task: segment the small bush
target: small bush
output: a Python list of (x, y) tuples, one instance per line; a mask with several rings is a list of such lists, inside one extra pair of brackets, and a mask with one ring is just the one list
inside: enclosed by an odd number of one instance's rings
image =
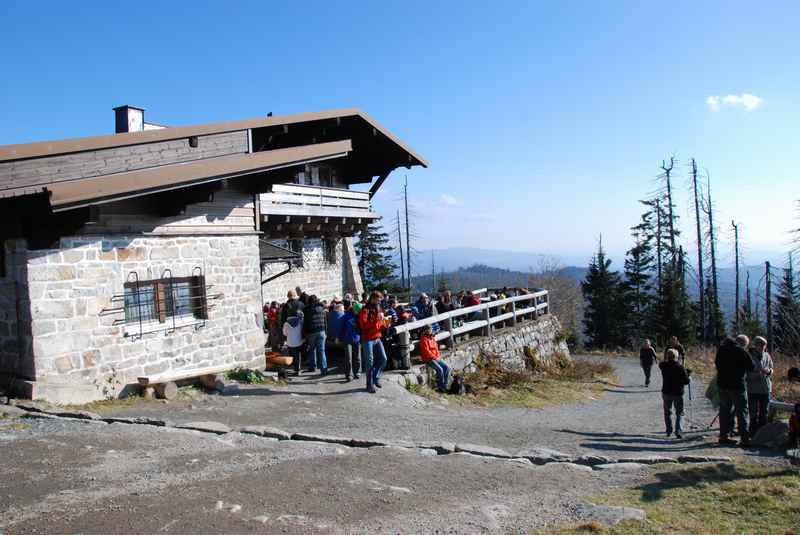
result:
[(243, 368), (237, 368), (225, 374), (227, 378), (241, 383), (252, 384), (261, 384), (265, 382), (265, 378), (259, 370)]

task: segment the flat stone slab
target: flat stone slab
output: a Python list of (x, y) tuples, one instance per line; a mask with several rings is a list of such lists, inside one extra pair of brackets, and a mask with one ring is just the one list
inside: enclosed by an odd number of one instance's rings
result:
[(553, 462), (568, 461), (573, 458), (569, 455), (559, 451), (544, 447), (535, 447), (522, 450), (516, 456), (528, 459), (535, 464), (540, 465)]
[(199, 422), (192, 422), (174, 425), (176, 429), (185, 429), (218, 434), (226, 434), (232, 431), (229, 427), (219, 422), (207, 421), (203, 421)]
[(629, 520), (642, 521), (646, 520), (646, 514), (644, 510), (635, 508), (616, 506), (601, 506), (588, 503), (579, 505), (576, 510), (585, 520), (594, 520), (607, 525), (616, 525), (623, 521)]
[(49, 413), (61, 410), (60, 408), (47, 402), (19, 399), (12, 399), (9, 404), (30, 412), (38, 412)]
[(247, 426), (238, 430), (242, 433), (255, 435), (268, 438), (274, 438), (280, 440), (289, 440), (292, 438), (292, 434), (277, 428), (266, 426)]
[(146, 417), (103, 417), (102, 420), (108, 423), (115, 423), (137, 425), (149, 425), (162, 427), (167, 425), (166, 421), (158, 419)]
[(401, 440), (380, 440), (380, 445), (373, 447), (389, 447), (393, 448), (416, 449), (417, 445), (413, 442)]
[(618, 462), (616, 463), (603, 464), (595, 465), (591, 468), (598, 470), (611, 470), (626, 471), (639, 470), (643, 469), (647, 467), (647, 465), (641, 463), (625, 462)]
[(526, 458), (522, 457), (515, 457), (517, 458), (512, 458), (507, 461), (507, 462), (526, 466), (534, 466), (534, 463), (530, 460)]
[(430, 449), (435, 450), (438, 454), (442, 455), (454, 453), (456, 450), (456, 445), (455, 443), (439, 441), (429, 441), (416, 443), (417, 447), (424, 449)]
[(455, 452), (462, 452), (480, 456), (503, 458), (511, 459), (513, 456), (504, 450), (487, 446), (476, 445), (472, 444), (455, 444)]
[(696, 463), (719, 462), (732, 462), (732, 458), (725, 456), (707, 456), (687, 455), (679, 456), (677, 459), (679, 463)]
[(553, 467), (564, 468), (580, 472), (589, 473), (593, 473), (592, 467), (586, 465), (582, 465), (569, 462), (554, 462), (544, 465), (547, 467)]
[(669, 457), (653, 455), (653, 456), (634, 457), (624, 458), (620, 458), (617, 463), (625, 463), (654, 464), (660, 464), (675, 463), (679, 462), (676, 459)]
[(596, 455), (583, 455), (573, 460), (577, 464), (581, 464), (585, 465), (592, 466), (603, 464), (609, 464), (615, 462), (615, 461), (607, 457)]

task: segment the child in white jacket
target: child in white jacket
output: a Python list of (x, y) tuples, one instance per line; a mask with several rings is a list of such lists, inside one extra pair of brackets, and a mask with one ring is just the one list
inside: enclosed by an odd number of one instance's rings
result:
[(288, 352), (293, 358), (293, 363), (296, 375), (300, 375), (302, 355), (302, 351), (305, 341), (303, 335), (303, 311), (297, 311), (296, 315), (288, 317), (283, 326), (283, 334), (286, 340), (288, 348)]

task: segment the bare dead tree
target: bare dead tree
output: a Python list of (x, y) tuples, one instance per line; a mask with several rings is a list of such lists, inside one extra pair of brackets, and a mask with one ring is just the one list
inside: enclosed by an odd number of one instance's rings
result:
[(735, 221), (731, 221), (732, 228), (734, 232), (734, 247), (735, 269), (735, 302), (733, 324), (735, 333), (738, 333), (740, 324), (739, 318), (740, 316), (740, 304), (739, 300), (740, 296), (740, 283), (739, 260), (739, 230), (738, 225), (735, 224)]
[[(706, 168), (705, 171), (707, 182), (705, 203), (701, 200), (702, 208), (707, 220), (707, 231), (706, 236), (709, 242), (711, 269), (711, 282), (713, 303), (707, 303), (707, 306), (716, 313), (719, 306), (718, 277), (716, 250), (716, 232), (714, 224), (714, 206), (712, 198), (710, 182), (710, 173)], [(719, 339), (720, 335), (718, 322), (714, 320), (713, 325), (715, 339)]]
[(664, 172), (664, 177), (666, 189), (667, 208), (668, 218), (669, 232), (671, 251), (674, 256), (676, 249), (676, 242), (675, 244), (676, 235), (674, 227), (673, 203), (671, 181), (671, 173), (674, 167), (674, 156), (669, 158), (671, 159), (668, 167), (663, 159), (661, 168)]
[(407, 283), (405, 276), (405, 262), (403, 252), (403, 247), (401, 227), (401, 223), (400, 212), (398, 208), (396, 219), (396, 227), (398, 243), (399, 254), (401, 273), (401, 286), (406, 289)]
[(698, 268), (697, 271), (697, 282), (699, 290), (699, 322), (701, 338), (704, 342), (708, 337), (706, 326), (705, 293), (704, 287), (705, 279), (703, 260), (703, 242), (701, 228), (701, 222), (699, 192), (697, 177), (697, 167), (695, 159), (691, 158), (691, 170), (694, 199), (694, 204), (696, 223), (697, 255)]

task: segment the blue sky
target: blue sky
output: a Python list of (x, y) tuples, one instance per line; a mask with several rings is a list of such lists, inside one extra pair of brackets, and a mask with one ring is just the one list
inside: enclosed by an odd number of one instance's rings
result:
[[(0, 144), (108, 133), (114, 128), (111, 107), (125, 103), (144, 106), (149, 120), (174, 125), (350, 106), (362, 107), (431, 161), (431, 168), (408, 171), (419, 248), (469, 246), (547, 253), (588, 260), (601, 232), (607, 249), (618, 258), (630, 246), (628, 228), (639, 219), (637, 200), (652, 191), (661, 160), (675, 153), (679, 210), (689, 247), (693, 232), (688, 202), (687, 162), (693, 156), (711, 172), (726, 260), (730, 255), (728, 224), (733, 217), (740, 222), (745, 259), (753, 264), (788, 249), (789, 229), (799, 226), (796, 200), (800, 198), (797, 97), (800, 84), (799, 2), (620, 2), (580, 1), (538, 2), (191, 2), (12, 2), (1, 2)], [(404, 171), (394, 172), (376, 201), (378, 211), (392, 218)]]

